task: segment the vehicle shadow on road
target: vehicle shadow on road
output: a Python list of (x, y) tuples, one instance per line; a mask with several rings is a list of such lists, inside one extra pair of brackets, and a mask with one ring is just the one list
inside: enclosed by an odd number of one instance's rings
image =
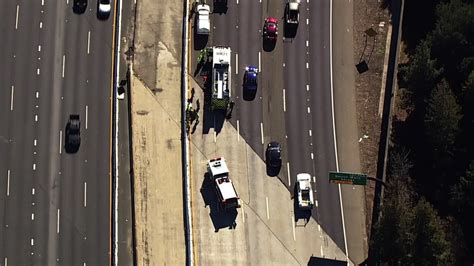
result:
[[(301, 210), (298, 206), (298, 201), (297, 197), (298, 197), (296, 186), (294, 186), (293, 195), (293, 203), (295, 223), (296, 227), (303, 226), (304, 228), (309, 221), (312, 215), (312, 211), (310, 210)], [(302, 222), (304, 223), (300, 223), (300, 220), (304, 221)]]
[[(195, 26), (193, 30), (194, 49), (195, 51), (199, 51), (205, 48), (208, 42), (209, 37), (210, 36), (206, 35), (197, 34), (197, 29)], [(197, 25), (197, 15), (195, 19), (194, 25)]]
[(80, 143), (75, 145), (69, 144), (69, 141), (67, 132), (69, 131), (69, 127), (70, 127), (69, 123), (67, 123), (64, 130), (65, 134), (64, 139), (64, 146), (61, 148), (64, 148), (65, 152), (69, 154), (73, 154), (78, 152), (80, 145)]
[(205, 90), (205, 100), (203, 112), (203, 125), (202, 130), (203, 130), (202, 134), (208, 134), (211, 128), (213, 128), (217, 135), (220, 133), (223, 127), (226, 117), (225, 111), (221, 110), (211, 110), (211, 101), (210, 90)]
[(271, 177), (275, 177), (278, 176), (279, 173), (281, 169), (281, 166), (277, 167), (274, 167), (270, 166), (267, 162), (266, 167), (266, 174)]
[(267, 40), (263, 39), (262, 46), (262, 47), (265, 52), (270, 52), (274, 50), (276, 46), (277, 41)]
[(227, 13), (228, 9), (227, 3), (221, 3), (214, 1), (213, 6), (213, 13), (216, 13), (220, 15), (225, 14)]
[(284, 35), (285, 39), (291, 39), (295, 38), (297, 33), (298, 27), (297, 25), (293, 25), (291, 24), (285, 23), (284, 28)]
[(236, 209), (226, 211), (221, 209), (219, 203), (215, 190), (215, 187), (209, 177), (208, 172), (204, 176), (200, 191), (206, 208), (208, 205), (210, 210), (209, 214), (216, 233), (221, 229), (226, 228), (231, 229), (235, 229), (237, 225), (236, 218), (238, 213)]

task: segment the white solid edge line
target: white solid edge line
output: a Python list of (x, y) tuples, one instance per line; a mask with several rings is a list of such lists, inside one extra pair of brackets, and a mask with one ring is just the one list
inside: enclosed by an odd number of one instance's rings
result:
[[(338, 157), (337, 148), (336, 129), (335, 125), (334, 108), (334, 102), (333, 79), (333, 74), (332, 41), (332, 18), (333, 0), (330, 0), (330, 5), (329, 24), (330, 28), (329, 35), (329, 39), (330, 45), (329, 43), (330, 63), (330, 77), (331, 99), (331, 109), (332, 121), (333, 131), (334, 147), (335, 153), (336, 171), (340, 172), (339, 171)], [(344, 241), (344, 245), (346, 253), (346, 259), (349, 264), (349, 254), (347, 246), (347, 241), (345, 225), (344, 212), (342, 202), (341, 186), (342, 185), (338, 184), (338, 190), (340, 202), (341, 216), (343, 229)], [(321, 254), (322, 252), (322, 246), (321, 248)]]
[(85, 108), (85, 129), (88, 129), (88, 105), (86, 105)]
[[(119, 132), (118, 128), (119, 120), (118, 116), (119, 108), (117, 94), (117, 87), (119, 83), (120, 59), (121, 40), (122, 18), (122, 1), (117, 1), (119, 11), (117, 13), (118, 26), (116, 40), (113, 41), (116, 45), (115, 54), (116, 59), (115, 66), (117, 70), (114, 79), (113, 90), (112, 88), (114, 94), (113, 98), (116, 108), (113, 115), (115, 122), (115, 150), (118, 151), (118, 140)], [(112, 214), (113, 220), (114, 218), (115, 229), (113, 233), (114, 237), (113, 238), (114, 262), (114, 266), (118, 266), (118, 251), (119, 247), (118, 238), (118, 191), (118, 160), (118, 154), (116, 151), (113, 159), (115, 163), (115, 170), (116, 176), (111, 178), (114, 178), (116, 182), (111, 182), (115, 183), (114, 188), (114, 196), (113, 196), (115, 200), (114, 205), (114, 214)], [(133, 76), (133, 67), (128, 66), (130, 73), (130, 76)], [(115, 7), (114, 13), (117, 9)]]
[(12, 85), (11, 90), (11, 103), (10, 110), (13, 111), (14, 94), (14, 85)]

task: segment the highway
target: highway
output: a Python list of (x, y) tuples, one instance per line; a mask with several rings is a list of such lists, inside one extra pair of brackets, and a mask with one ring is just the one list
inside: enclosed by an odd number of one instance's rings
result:
[[(272, 139), (282, 143), (284, 164), (278, 175), (292, 193), (297, 174), (305, 171), (314, 176), (318, 206), (313, 212), (313, 216), (341, 249), (345, 249), (338, 186), (327, 182), (328, 171), (336, 171), (336, 161), (333, 130), (331, 88), (329, 38), (329, 23), (330, 1), (302, 1), (300, 8), (300, 23), (294, 38), (284, 38), (284, 4), (253, 1), (229, 1), (227, 13), (220, 15), (216, 14), (212, 16), (214, 27), (212, 37), (209, 42), (213, 45), (223, 45), (232, 47), (233, 94), (236, 102), (231, 122), (243, 138), (264, 161), (264, 148)], [(242, 81), (244, 67), (249, 64), (260, 65), (259, 86), (256, 98), (250, 102), (242, 99)], [(275, 48), (270, 51), (265, 51), (262, 46), (262, 30), (264, 17), (272, 16), (279, 19), (279, 36)]]
[[(330, 1), (302, 1), (300, 8), (300, 22), (295, 36), (284, 34), (284, 2), (258, 1), (236, 1), (228, 1), (227, 13), (221, 14), (214, 12), (211, 17), (211, 34), (207, 42), (207, 47), (215, 45), (229, 46), (232, 50), (232, 93), (235, 105), (230, 123), (224, 123), (223, 130), (217, 129), (217, 138), (204, 123), (202, 134), (192, 136), (192, 177), (195, 189), (201, 191), (193, 196), (193, 222), (196, 229), (196, 240), (197, 260), (206, 265), (245, 264), (261, 265), (278, 263), (287, 265), (304, 264), (311, 254), (320, 257), (326, 256), (346, 260), (345, 239), (342, 223), (340, 196), (337, 186), (329, 183), (327, 177), (329, 171), (336, 170), (336, 155), (333, 123), (330, 52)], [(205, 160), (222, 156), (226, 157), (234, 184), (244, 204), (235, 217), (217, 213), (213, 207), (213, 197), (202, 179)], [(306, 222), (303, 215), (294, 205), (293, 191), (297, 173), (306, 172), (313, 177), (316, 205), (311, 214), (313, 218)], [(277, 179), (265, 171), (264, 152), (267, 144), (274, 140), (281, 142), (283, 164)], [(258, 93), (253, 101), (245, 101), (242, 97), (242, 82), (245, 66), (251, 64), (260, 67)], [(275, 47), (264, 47), (262, 37), (264, 18), (272, 16), (279, 20), (279, 35)], [(200, 83), (200, 76), (194, 75), (195, 82)], [(198, 52), (195, 46), (193, 60)], [(204, 122), (208, 113), (204, 110)], [(235, 218), (235, 224), (228, 223)]]
[[(110, 263), (110, 162), (111, 88), (113, 13), (107, 21), (99, 21), (96, 16), (96, 6), (91, 0), (85, 14), (74, 14), (72, 8), (72, 0), (60, 1), (43, 0), (39, 1), (0, 1), (0, 12), (2, 23), (3, 40), (0, 46), (0, 124), (0, 215), (2, 222), (0, 233), (0, 265), (106, 265)], [(78, 153), (69, 154), (64, 151), (65, 129), (68, 117), (73, 113), (81, 114), (81, 144)]]

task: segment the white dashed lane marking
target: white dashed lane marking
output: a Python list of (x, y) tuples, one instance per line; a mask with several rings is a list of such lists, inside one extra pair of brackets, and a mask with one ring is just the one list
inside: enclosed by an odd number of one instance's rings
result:
[(12, 84), (11, 89), (11, 104), (10, 109), (12, 112), (13, 108), (14, 96), (14, 87)]
[(16, 8), (16, 14), (15, 25), (15, 29), (18, 29), (19, 13), (19, 5), (17, 5)]

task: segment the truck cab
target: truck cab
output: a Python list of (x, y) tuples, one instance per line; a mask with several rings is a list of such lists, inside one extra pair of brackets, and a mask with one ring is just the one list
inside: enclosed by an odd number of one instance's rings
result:
[(311, 178), (310, 174), (306, 173), (299, 173), (298, 175), (297, 173), (296, 189), (299, 209), (304, 210), (310, 210), (313, 208), (314, 204), (314, 200), (312, 188), (311, 183)]
[(197, 18), (196, 16), (197, 21), (196, 26), (196, 33), (199, 35), (209, 35), (210, 33), (210, 9), (209, 5), (205, 4), (200, 4), (196, 5), (196, 10)]
[(224, 210), (230, 210), (242, 207), (241, 206), (240, 199), (231, 180), (229, 176), (229, 171), (226, 162), (224, 158), (216, 158), (208, 161), (208, 171), (209, 177), (213, 183), (215, 187), (217, 196), (219, 201), (219, 206)]
[(288, 25), (292, 25), (297, 26), (299, 22), (299, 10), (300, 0), (288, 0), (285, 9), (285, 20)]

